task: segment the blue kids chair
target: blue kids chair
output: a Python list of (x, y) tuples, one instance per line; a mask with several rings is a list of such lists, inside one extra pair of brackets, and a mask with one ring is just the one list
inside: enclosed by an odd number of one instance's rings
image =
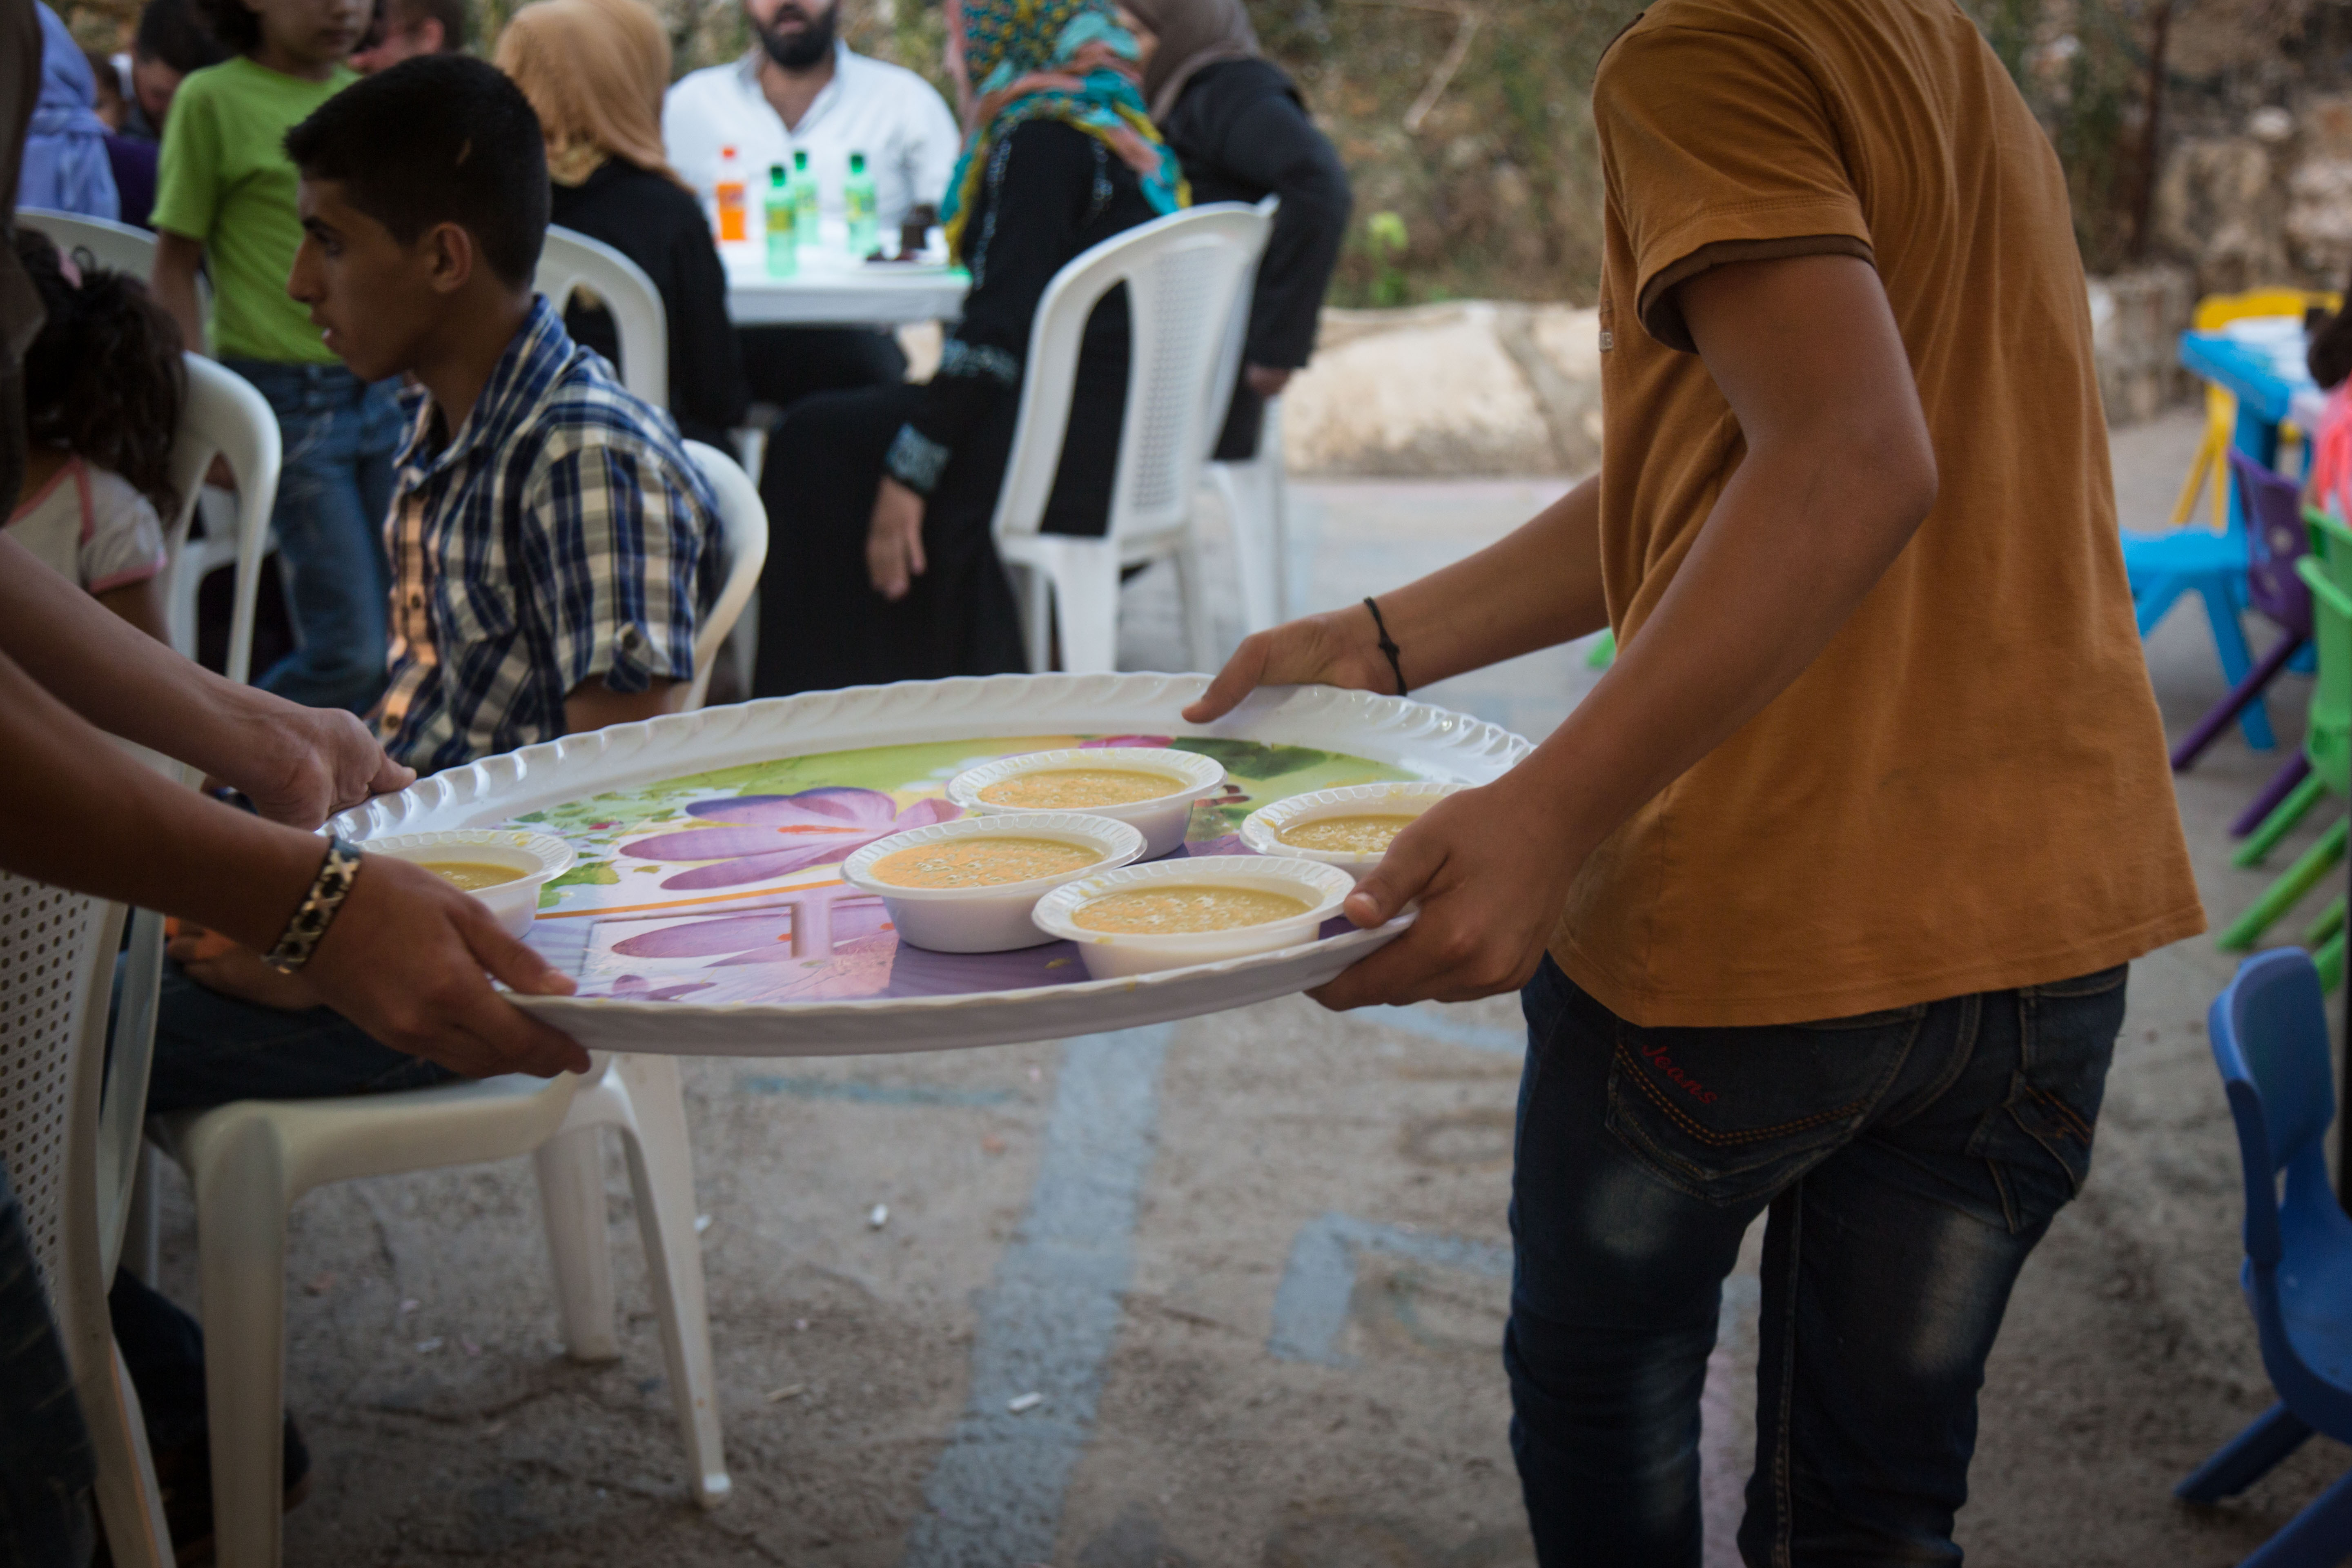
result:
[[(2352, 1441), (2352, 1223), (2330, 1188), (2323, 1145), (2335, 1107), (2328, 1026), (2319, 975), (2302, 951), (2282, 948), (2248, 959), (2210, 1010), (2209, 1033), (2234, 1121), (2242, 1154), (2245, 1192), (2243, 1289), (2256, 1321), (2264, 1368), (2281, 1400), (2175, 1488), (2176, 1497), (2209, 1503), (2242, 1491), (2297, 1448), (2315, 1430)], [(2352, 1475), (2339, 1479), (2242, 1563), (2240, 1568), (2332, 1568), (2352, 1552)], [(2278, 1195), (2277, 1173), (2287, 1173), (2284, 1201)]]

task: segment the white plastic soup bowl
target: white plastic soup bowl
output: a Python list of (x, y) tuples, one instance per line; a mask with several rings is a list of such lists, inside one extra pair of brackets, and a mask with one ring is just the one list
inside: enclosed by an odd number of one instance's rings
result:
[(1087, 769), (1117, 770), (1165, 774), (1180, 781), (1169, 795), (1121, 805), (1085, 808), (1082, 814), (1128, 823), (1142, 833), (1145, 843), (1139, 858), (1152, 858), (1170, 853), (1183, 844), (1194, 802), (1222, 790), (1226, 772), (1216, 761), (1193, 752), (1158, 747), (1105, 747), (1061, 749), (1024, 754), (975, 766), (950, 779), (947, 794), (951, 801), (976, 816), (1041, 816), (1044, 809), (993, 804), (980, 798), (983, 789), (1029, 773)]
[(1417, 817), (1444, 797), (1471, 786), (1461, 784), (1410, 782), (1349, 786), (1307, 793), (1276, 801), (1251, 813), (1242, 823), (1240, 834), (1245, 846), (1262, 855), (1302, 858), (1346, 869), (1359, 881), (1384, 858), (1383, 853), (1368, 854), (1312, 849), (1283, 842), (1281, 834), (1297, 825), (1327, 817), (1359, 816), (1402, 816)]
[(535, 917), (541, 887), (571, 867), (575, 858), (572, 847), (560, 837), (530, 830), (466, 829), (398, 835), (362, 841), (358, 846), (364, 853), (391, 855), (416, 863), (449, 862), (491, 864), (512, 868), (520, 874), (512, 880), (471, 891), (469, 895), (485, 905), (512, 936), (525, 937)]
[[(1038, 901), (1033, 918), (1042, 931), (1076, 944), (1091, 979), (1135, 975), (1282, 950), (1315, 941), (1321, 924), (1337, 913), (1354, 887), (1354, 879), (1342, 869), (1298, 858), (1236, 855), (1198, 857), (1134, 866), (1067, 882)], [(1227, 887), (1265, 891), (1299, 899), (1310, 906), (1303, 913), (1258, 924), (1215, 931), (1161, 934), (1109, 933), (1079, 928), (1071, 918), (1081, 905), (1108, 894), (1142, 888), (1174, 886)]]
[[(1143, 853), (1144, 836), (1129, 824), (1074, 813), (1025, 813), (1017, 821), (1003, 816), (971, 816), (895, 834), (860, 847), (843, 865), (843, 878), (848, 884), (882, 898), (900, 940), (917, 947), (944, 952), (989, 952), (1039, 946), (1054, 939), (1041, 931), (1030, 916), (1039, 899), (1071, 879), (1129, 864)], [(945, 889), (909, 888), (875, 879), (871, 869), (879, 859), (903, 849), (948, 841), (989, 837), (1049, 839), (1078, 846), (1097, 854), (1094, 862), (1066, 873), (995, 886)]]

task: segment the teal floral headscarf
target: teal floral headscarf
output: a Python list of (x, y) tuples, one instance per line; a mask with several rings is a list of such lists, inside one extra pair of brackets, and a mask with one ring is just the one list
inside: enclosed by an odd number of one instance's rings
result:
[(1137, 174), (1144, 196), (1158, 214), (1173, 213), (1191, 199), (1176, 159), (1155, 129), (1138, 89), (1135, 37), (1120, 26), (1108, 0), (949, 0), (950, 40), (959, 36), (973, 104), (966, 142), (949, 184), (940, 217), (950, 247), (961, 256), (963, 225), (974, 205), (992, 144), (1018, 124), (1034, 119), (1057, 119), (1102, 142)]

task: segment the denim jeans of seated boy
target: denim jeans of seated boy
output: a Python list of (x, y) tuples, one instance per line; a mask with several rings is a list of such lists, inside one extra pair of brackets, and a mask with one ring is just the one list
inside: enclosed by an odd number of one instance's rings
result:
[(1759, 1322), (1756, 1458), (1738, 1545), (1754, 1568), (1827, 1563), (1958, 1563), (1951, 1533), (1974, 1446), (1982, 1371), (2021, 1266), (2088, 1171), (2092, 1133), (2124, 1007), (2126, 970), (1813, 1025), (1745, 1028), (1641, 1028), (1620, 1020), (1546, 960), (1522, 995), (1530, 1037), (1519, 1100), (1511, 1218), (1517, 1259), (1504, 1356), (1513, 1394), (1512, 1444), (1543, 1568), (1591, 1564), (1696, 1568), (1700, 1562), (1699, 1406), (1725, 1280), (1749, 1222), (1768, 1208)]
[(93, 1455), (62, 1344), (56, 1331), (21, 1205), (0, 1167), (0, 1563), (29, 1568), (79, 1568), (90, 1559), (94, 1536), (91, 1493), (95, 1477)]
[(284, 457), (271, 523), (278, 538), (284, 589), (299, 647), (257, 679), (262, 688), (305, 705), (365, 711), (382, 692), (385, 676), (390, 573), (382, 539), (394, 479), (394, 459), (404, 426), (393, 380), (369, 385), (343, 367), (231, 359), (223, 363), (259, 389), (279, 422)]

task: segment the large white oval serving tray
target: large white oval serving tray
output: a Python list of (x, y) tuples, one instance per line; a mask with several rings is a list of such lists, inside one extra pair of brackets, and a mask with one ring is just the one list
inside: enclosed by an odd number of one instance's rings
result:
[[(575, 735), (449, 770), (337, 816), (330, 827), (350, 838), (504, 825), (527, 816), (584, 822), (592, 797), (614, 797), (707, 773), (869, 749), (1013, 737), (1111, 740), (1197, 738), (1327, 751), (1429, 781), (1482, 784), (1499, 776), (1530, 750), (1528, 742), (1499, 727), (1418, 702), (1321, 687), (1264, 689), (1214, 725), (1186, 725), (1178, 714), (1206, 688), (1203, 675), (1130, 674), (992, 677), (860, 688), (731, 705)], [(680, 1055), (805, 1056), (946, 1049), (1104, 1032), (1219, 1011), (1318, 986), (1402, 931), (1402, 920), (1366, 932), (1329, 924), (1322, 940), (1279, 952), (1126, 979), (1030, 984), (946, 994), (880, 995), (767, 1003), (690, 1000), (710, 970), (693, 969), (687, 985), (586, 986), (578, 997), (517, 997), (518, 1003), (593, 1047)], [(821, 866), (770, 884), (712, 880), (713, 865), (636, 887), (751, 888), (692, 900), (736, 905), (698, 918), (747, 921), (805, 890)], [(583, 921), (543, 907), (530, 940), (560, 967), (583, 975), (591, 961)], [(698, 797), (701, 816), (723, 816), (723, 803)], [(660, 865), (631, 865), (633, 874), (658, 876)], [(887, 792), (827, 787), (886, 801)], [(784, 921), (798, 942), (800, 913)]]

